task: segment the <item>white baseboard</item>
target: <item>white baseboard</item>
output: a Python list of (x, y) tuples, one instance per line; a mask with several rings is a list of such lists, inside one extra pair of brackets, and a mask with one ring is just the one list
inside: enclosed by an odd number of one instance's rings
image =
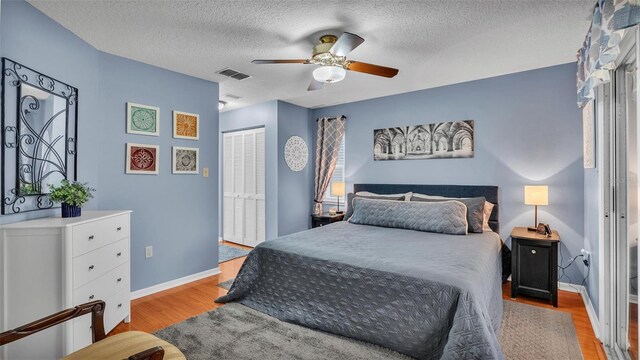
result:
[(595, 310), (588, 294), (587, 290), (584, 286), (580, 285), (576, 285), (563, 282), (558, 282), (558, 289), (570, 292), (579, 293), (581, 296), (587, 312), (589, 318), (596, 338), (600, 339), (601, 336), (600, 331), (600, 324)]
[(136, 299), (175, 287), (211, 276), (216, 275), (221, 273), (219, 267), (193, 274), (149, 287), (131, 292), (131, 300)]

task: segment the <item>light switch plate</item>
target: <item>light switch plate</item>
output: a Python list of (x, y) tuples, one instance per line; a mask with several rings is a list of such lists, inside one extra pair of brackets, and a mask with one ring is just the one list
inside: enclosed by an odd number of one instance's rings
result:
[(149, 258), (153, 257), (153, 247), (151, 246), (149, 246), (145, 248), (145, 258)]
[(203, 177), (208, 177), (209, 175), (209, 169), (208, 167), (204, 167), (203, 170)]

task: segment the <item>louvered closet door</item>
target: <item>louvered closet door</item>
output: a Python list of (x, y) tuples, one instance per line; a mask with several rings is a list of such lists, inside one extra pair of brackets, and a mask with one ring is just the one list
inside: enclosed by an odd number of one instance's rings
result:
[(234, 211), (233, 202), (233, 136), (230, 134), (225, 134), (223, 138), (223, 239), (230, 241), (233, 241), (234, 237), (233, 216)]
[(264, 194), (265, 182), (265, 154), (264, 147), (265, 143), (264, 128), (224, 134), (223, 140), (224, 161), (223, 168), (223, 187), (224, 191), (223, 206), (223, 233), (226, 240), (250, 246), (255, 246), (265, 240), (265, 198)]

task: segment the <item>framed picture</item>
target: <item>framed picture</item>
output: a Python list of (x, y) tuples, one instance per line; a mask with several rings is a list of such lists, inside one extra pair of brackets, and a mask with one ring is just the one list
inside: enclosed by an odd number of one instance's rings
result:
[(173, 137), (182, 139), (197, 140), (199, 139), (199, 116), (200, 115), (177, 111), (173, 111)]
[(132, 103), (128, 102), (127, 105), (127, 133), (134, 134), (154, 136), (159, 136), (159, 125), (160, 109), (156, 107)]
[(172, 166), (172, 174), (199, 174), (199, 149), (197, 148), (181, 147), (175, 146), (173, 147)]
[(373, 144), (374, 160), (400, 160), (423, 159), (468, 158), (474, 158), (474, 120), (464, 120), (412, 126), (406, 126), (374, 130), (374, 139)]
[(138, 144), (132, 143), (127, 143), (126, 148), (126, 174), (141, 174), (158, 175), (159, 165), (158, 161), (159, 157), (159, 146), (155, 145)]

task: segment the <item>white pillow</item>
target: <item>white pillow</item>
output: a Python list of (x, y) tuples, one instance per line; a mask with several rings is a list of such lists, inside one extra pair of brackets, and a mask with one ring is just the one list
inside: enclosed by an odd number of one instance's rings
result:
[(364, 191), (360, 191), (354, 194), (356, 195), (365, 196), (388, 197), (398, 197), (403, 196), (405, 197), (405, 201), (410, 201), (410, 200), (413, 195), (413, 193), (411, 192), (395, 194), (379, 194), (371, 192)]
[(492, 211), (495, 205), (487, 201), (485, 201), (483, 215), (483, 231), (493, 231), (493, 230), (489, 225), (489, 221)]

